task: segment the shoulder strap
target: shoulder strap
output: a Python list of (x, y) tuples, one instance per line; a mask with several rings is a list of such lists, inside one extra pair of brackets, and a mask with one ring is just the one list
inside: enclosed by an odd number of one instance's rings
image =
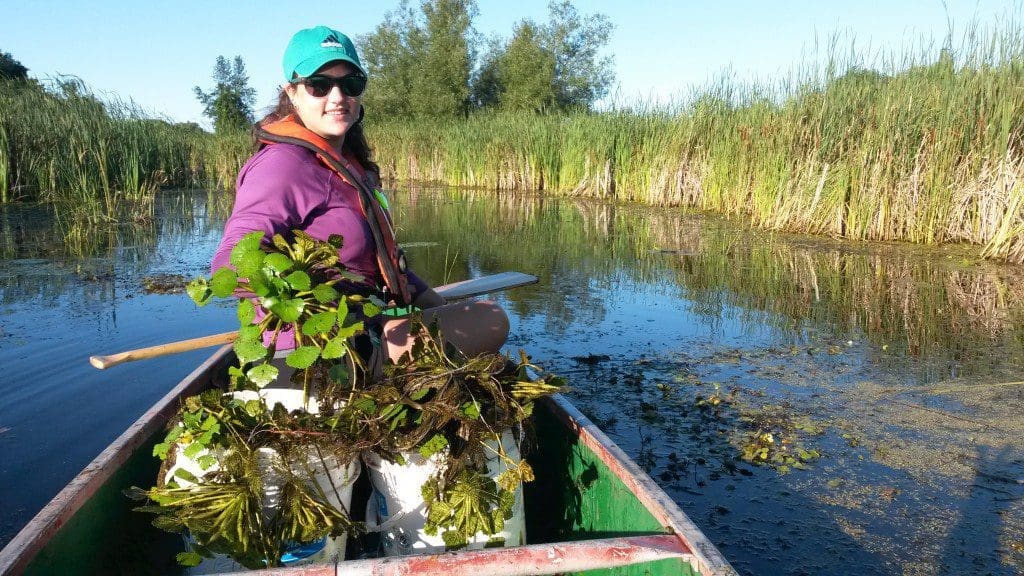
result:
[(342, 178), (354, 186), (358, 192), (361, 210), (369, 226), (375, 243), (376, 259), (390, 297), (401, 307), (411, 303), (405, 256), (398, 244), (390, 216), (378, 200), (374, 190), (362, 175), (362, 170), (353, 166), (349, 159), (340, 155), (322, 138), (290, 119), (286, 119), (255, 130), (257, 138), (263, 143), (286, 143), (301, 146), (314, 152), (330, 168)]

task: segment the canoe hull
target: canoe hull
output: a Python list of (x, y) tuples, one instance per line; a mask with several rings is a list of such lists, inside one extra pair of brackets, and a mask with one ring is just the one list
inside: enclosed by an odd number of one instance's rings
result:
[[(416, 563), (420, 574), (539, 574), (574, 573), (589, 576), (657, 576), (735, 574), (731, 566), (657, 485), (564, 398), (556, 396), (540, 404), (534, 416), (536, 439), (526, 455), (538, 478), (525, 486), (527, 533), (530, 546), (409, 558), (362, 560), (324, 567), (323, 574), (404, 574)], [(177, 573), (173, 555), (181, 548), (181, 539), (151, 527), (148, 515), (135, 512), (122, 491), (132, 486), (149, 486), (156, 476), (159, 463), (152, 455), (152, 446), (163, 438), (166, 421), (177, 409), (181, 398), (216, 384), (231, 358), (230, 347), (224, 347), (186, 378), (90, 464), (0, 552), (0, 574), (46, 574)], [(277, 569), (263, 573), (287, 573)], [(424, 571), (434, 565), (436, 572)]]

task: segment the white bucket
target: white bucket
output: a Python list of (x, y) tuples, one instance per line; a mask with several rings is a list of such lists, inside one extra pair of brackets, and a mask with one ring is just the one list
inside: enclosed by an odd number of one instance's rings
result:
[[(306, 451), (305, 462), (293, 461), (287, 464), (293, 474), (310, 477), (329, 503), (337, 509), (348, 513), (350, 509), (354, 484), (361, 471), (360, 461), (356, 458), (344, 466), (333, 454), (324, 454), (322, 459), (314, 447)], [(269, 519), (276, 511), (284, 481), (282, 471), (285, 465), (279, 453), (269, 447), (257, 448), (258, 466), (263, 480), (264, 490), (262, 501), (264, 519)], [(344, 559), (347, 537), (342, 535), (336, 538), (326, 538), (319, 542), (298, 544), (286, 550), (281, 561), (290, 566), (339, 561)], [(165, 484), (172, 479), (183, 487), (192, 486), (191, 482), (174, 476), (177, 470), (185, 469), (198, 479), (219, 468), (217, 462), (204, 471), (196, 460), (210, 452), (203, 450), (193, 459), (185, 456), (179, 445), (175, 444), (172, 449), (176, 452), (174, 465), (169, 468), (164, 477)], [(271, 408), (274, 402), (281, 402), (287, 410), (302, 408), (302, 390), (267, 388), (260, 392)], [(226, 556), (205, 559), (200, 565), (187, 570), (189, 574), (209, 574), (246, 569)], [(231, 394), (236, 398), (243, 400), (255, 399), (257, 393), (253, 391), (239, 391)], [(315, 400), (311, 400), (309, 407), (316, 409)], [(190, 541), (186, 537), (186, 547), (191, 550)]]
[[(436, 536), (427, 535), (424, 531), (426, 520), (425, 504), (422, 497), (422, 486), (431, 476), (435, 475), (444, 458), (439, 454), (425, 460), (419, 453), (402, 454), (407, 464), (401, 465), (384, 460), (374, 453), (366, 452), (362, 455), (374, 489), (367, 506), (366, 521), (368, 531), (381, 532), (381, 546), (384, 556), (397, 556), (440, 553), (446, 550), (440, 531)], [(505, 547), (524, 545), (525, 541), (525, 514), (521, 484), (515, 489), (512, 516), (506, 520), (503, 531), (493, 535), (478, 533), (470, 539), (467, 548), (482, 549), (493, 540), (502, 540)], [(516, 463), (520, 460), (520, 451), (514, 435), (510, 430), (501, 435), (501, 444), (506, 456)], [(504, 461), (495, 455), (488, 459), (488, 477), (495, 479), (509, 468)], [(492, 440), (488, 445), (497, 450)]]

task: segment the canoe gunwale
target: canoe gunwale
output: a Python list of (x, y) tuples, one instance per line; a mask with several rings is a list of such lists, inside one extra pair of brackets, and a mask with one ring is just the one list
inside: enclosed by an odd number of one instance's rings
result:
[(692, 554), (690, 562), (697, 573), (718, 576), (730, 576), (738, 574), (717, 548), (651, 477), (588, 418), (579, 411), (564, 395), (557, 394), (543, 400), (553, 407), (552, 413), (589, 449), (632, 491), (641, 503), (660, 523), (673, 533)]
[(672, 559), (692, 560), (692, 556), (679, 538), (669, 534), (597, 539), (478, 550), (467, 550), (426, 555), (351, 560), (338, 563), (218, 574), (222, 576), (404, 576), (412, 574), (419, 576), (540, 576), (582, 572), (594, 569), (616, 568), (641, 563)]
[(165, 425), (171, 415), (178, 410), (181, 398), (206, 385), (218, 365), (226, 361), (232, 350), (232, 345), (225, 345), (202, 363), (161, 399), (143, 414), (66, 485), (0, 552), (0, 575), (19, 574), (25, 570), (38, 553), (49, 541), (132, 455), (140, 447)]

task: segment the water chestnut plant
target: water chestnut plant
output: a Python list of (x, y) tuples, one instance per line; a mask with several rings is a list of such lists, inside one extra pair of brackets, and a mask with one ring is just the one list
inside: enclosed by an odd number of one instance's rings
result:
[[(351, 519), (334, 487), (316, 480), (318, 472), (355, 461), (363, 451), (373, 451), (387, 460), (402, 463), (410, 452), (444, 463), (423, 488), (430, 532), (443, 531), (444, 540), (454, 549), (480, 532), (493, 536), (510, 516), (515, 487), (534, 478), (529, 464), (506, 454), (501, 444), (501, 433), (521, 426), (532, 412), (534, 400), (562, 389), (564, 382), (555, 376), (534, 377), (535, 368), (521, 352), (518, 364), (500, 353), (467, 357), (446, 343), (438, 325), (425, 325), (417, 314), (411, 321), (414, 346), (396, 362), (385, 361), (380, 369), (356, 352), (352, 340), (372, 334), (368, 327), (383, 322), (384, 301), (354, 290), (364, 279), (346, 270), (337, 258), (344, 239), (337, 235), (321, 242), (298, 230), (289, 240), (278, 234), (267, 243), (262, 232), (249, 233), (231, 250), (231, 266), (189, 283), (187, 293), (202, 307), (214, 298), (238, 297), (239, 336), (234, 345), (237, 364), (229, 368), (230, 381), (226, 390), (216, 389), (185, 399), (164, 440), (153, 451), (164, 463), (156, 487), (131, 491), (134, 497), (151, 501), (139, 509), (156, 515), (154, 525), (173, 532), (187, 531), (195, 545), (177, 559), (192, 566), (212, 554), (226, 554), (249, 568), (279, 565), (282, 551), (290, 544), (360, 533), (365, 527)], [(281, 381), (281, 370), (275, 363), (279, 339), (287, 330), (293, 333), (295, 346), (283, 359), (294, 370), (289, 383), (302, 385), (302, 410), (266, 401), (269, 384)], [(497, 458), (505, 469), (496, 479), (488, 476), (487, 460)], [(276, 501), (268, 505), (268, 492), (274, 492)]]

